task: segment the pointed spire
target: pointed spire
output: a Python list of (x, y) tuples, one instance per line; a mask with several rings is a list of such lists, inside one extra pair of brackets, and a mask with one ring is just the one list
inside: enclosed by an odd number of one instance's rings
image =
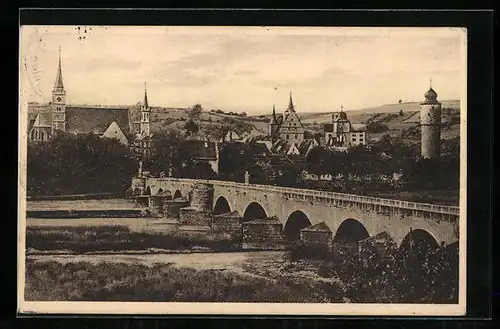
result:
[(275, 105), (273, 103), (273, 111), (272, 116), (270, 122), (270, 124), (275, 124), (277, 120), (276, 119)]
[(59, 47), (59, 56), (58, 69), (55, 83), (53, 92), (64, 92), (64, 88), (62, 76), (61, 57), (61, 47)]
[(341, 112), (343, 112), (343, 105), (341, 105)]
[(431, 90), (432, 88), (432, 78), (430, 78), (429, 81), (429, 86)]
[(288, 110), (293, 111), (294, 111), (294, 107), (292, 97), (292, 91), (290, 91), (290, 96)]
[(144, 82), (144, 99), (143, 104), (144, 108), (148, 109), (148, 104), (147, 91), (146, 82)]

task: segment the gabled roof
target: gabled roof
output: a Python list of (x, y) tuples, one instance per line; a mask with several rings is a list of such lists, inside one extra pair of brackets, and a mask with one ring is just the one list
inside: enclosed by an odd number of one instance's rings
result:
[(128, 141), (121, 129), (115, 121), (114, 120), (103, 134), (102, 137), (109, 138), (117, 139), (119, 141), (123, 144), (126, 145), (128, 144)]
[(301, 231), (312, 232), (327, 232), (331, 233), (332, 232), (325, 222), (320, 222), (320, 223), (307, 227), (301, 230)]
[(51, 127), (51, 112), (49, 111), (43, 110), (45, 111), (39, 111), (36, 116), (33, 122), (33, 127)]
[(86, 133), (103, 134), (114, 120), (120, 128), (125, 134), (130, 132), (128, 109), (124, 108), (107, 108), (85, 107), (66, 106), (66, 121), (67, 125), (66, 130), (71, 133), (82, 134)]
[(196, 159), (201, 160), (216, 160), (217, 156), (215, 142), (211, 142), (198, 140), (187, 140), (184, 145), (186, 146), (188, 150)]
[(305, 154), (308, 150), (311, 145), (312, 144), (314, 143), (314, 139), (304, 139), (301, 143), (298, 148), (300, 153), (301, 154)]

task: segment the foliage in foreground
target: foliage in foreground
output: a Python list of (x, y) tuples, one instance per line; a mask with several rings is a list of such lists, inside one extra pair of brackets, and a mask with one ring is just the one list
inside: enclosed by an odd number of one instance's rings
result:
[(212, 250), (223, 251), (230, 251), (238, 247), (235, 241), (231, 236), (223, 235), (191, 234), (179, 232), (157, 233), (136, 232), (131, 230), (125, 226), (88, 226), (86, 227), (28, 227), (26, 234), (26, 248), (29, 248), (42, 251), (53, 250), (67, 250), (78, 253), (100, 251), (146, 250), (150, 248), (163, 249), (192, 249), (196, 247), (208, 248)]
[(141, 264), (106, 263), (92, 264), (84, 262), (62, 264), (57, 262), (36, 262), (27, 260), (26, 300), (39, 301), (155, 301), (184, 302), (299, 302), (303, 303), (326, 302), (339, 302), (339, 289), (331, 283), (311, 282), (300, 280), (274, 280), (214, 270), (198, 270), (187, 268), (176, 268), (169, 264), (155, 264), (149, 267)]
[(374, 252), (366, 252), (359, 254), (356, 248), (350, 248), (346, 246), (336, 245), (332, 251), (320, 247), (316, 248), (306, 247), (300, 244), (293, 247), (290, 254), (291, 260), (306, 259), (320, 260), (320, 265), (317, 273), (324, 278), (339, 278), (343, 283), (343, 293), (353, 302), (402, 303), (458, 303), (458, 250), (444, 248), (433, 252), (418, 254), (410, 254), (403, 250), (399, 250), (387, 257), (382, 257)]

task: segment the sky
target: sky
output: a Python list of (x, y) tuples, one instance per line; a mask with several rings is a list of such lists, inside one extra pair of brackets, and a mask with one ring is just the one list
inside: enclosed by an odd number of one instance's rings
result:
[(440, 100), (460, 99), (466, 82), (465, 31), (455, 28), (356, 28), (224, 27), (23, 26), (20, 35), (20, 83), (21, 101), (46, 102), (50, 101), (58, 64), (59, 46), (61, 51), (63, 77), (68, 104), (131, 105), (143, 100), (145, 82), (147, 82), (148, 99), (151, 106), (174, 107), (189, 107), (198, 103), (206, 109), (219, 109), (257, 114), (270, 113), (274, 103), (279, 112), (287, 107), (291, 90), (297, 112), (329, 112), (337, 110), (342, 106), (346, 110), (396, 103), (401, 101), (421, 101), (431, 79)]

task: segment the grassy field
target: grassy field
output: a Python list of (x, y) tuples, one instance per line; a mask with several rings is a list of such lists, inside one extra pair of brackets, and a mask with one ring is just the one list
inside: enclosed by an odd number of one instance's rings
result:
[(169, 264), (156, 264), (149, 266), (134, 264), (92, 264), (83, 262), (63, 264), (55, 262), (35, 262), (27, 261), (26, 300), (41, 301), (149, 301), (204, 302), (295, 302), (309, 303), (341, 301), (338, 287), (328, 283), (319, 283), (309, 280), (272, 280), (228, 272), (209, 270), (197, 270), (189, 268), (176, 268)]

